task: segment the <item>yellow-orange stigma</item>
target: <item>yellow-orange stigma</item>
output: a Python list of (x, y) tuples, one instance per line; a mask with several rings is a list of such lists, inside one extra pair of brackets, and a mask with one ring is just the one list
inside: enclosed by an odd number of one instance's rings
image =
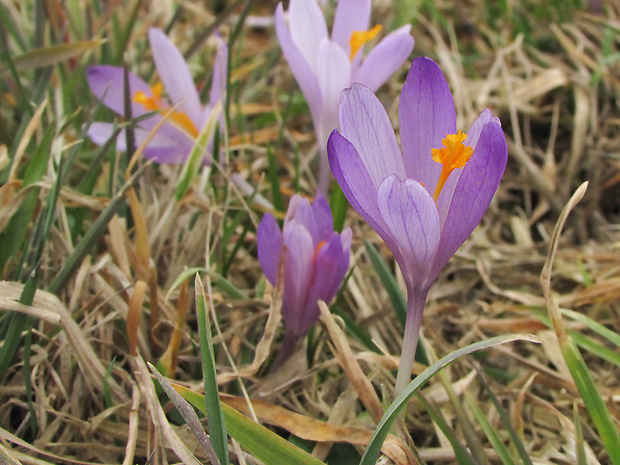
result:
[[(144, 92), (140, 91), (136, 92), (133, 97), (133, 101), (136, 103), (142, 104), (147, 111), (156, 111), (161, 110), (164, 112), (170, 108), (162, 105), (162, 101), (163, 85), (159, 82), (151, 87), (152, 96), (147, 96)], [(179, 111), (173, 111), (171, 115), (168, 117), (168, 121), (187, 134), (194, 139), (198, 137), (199, 132), (192, 120), (185, 112)]]
[(321, 249), (326, 243), (326, 241), (322, 240), (324, 241), (320, 241), (315, 250), (313, 258), (313, 261), (316, 261), (318, 254)]
[(349, 41), (350, 47), (350, 61), (352, 61), (357, 53), (363, 45), (367, 42), (371, 40), (381, 31), (382, 27), (381, 25), (375, 25), (372, 29), (363, 31), (354, 31), (351, 36)]
[(469, 160), (473, 153), (473, 149), (462, 142), (467, 138), (467, 134), (460, 131), (456, 134), (448, 134), (442, 140), (444, 147), (437, 149), (432, 149), (433, 160), (442, 164), (442, 170), (433, 196), (436, 202), (448, 178), (454, 169), (460, 168), (464, 168), (466, 164)]

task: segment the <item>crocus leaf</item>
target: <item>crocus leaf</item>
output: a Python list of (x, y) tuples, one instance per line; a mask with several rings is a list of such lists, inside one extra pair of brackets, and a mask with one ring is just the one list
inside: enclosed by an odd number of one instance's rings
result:
[[(226, 424), (228, 434), (232, 437), (254, 457), (266, 465), (294, 464), (299, 465), (325, 465), (321, 461), (259, 424), (222, 402), (222, 409)], [(173, 386), (184, 398), (201, 411), (205, 412), (205, 406), (204, 396), (179, 385)]]
[(181, 174), (179, 183), (175, 191), (175, 198), (178, 202), (183, 198), (190, 186), (193, 178), (203, 161), (208, 148), (209, 142), (216, 129), (220, 112), (222, 106), (221, 102), (217, 102), (201, 130), (196, 140), (184, 166)]
[(538, 338), (534, 336), (525, 334), (518, 334), (516, 335), (504, 335), (477, 342), (455, 351), (447, 355), (426, 369), (411, 382), (397, 397), (387, 410), (377, 427), (369, 444), (360, 462), (360, 465), (374, 465), (378, 459), (381, 447), (392, 425), (413, 395), (433, 376), (447, 365), (464, 356), (472, 353), (490, 348), (513, 341), (523, 341), (538, 342)]
[[(65, 44), (59, 44), (31, 50), (13, 58), (13, 64), (16, 70), (20, 71), (39, 68), (55, 64), (77, 56), (83, 52), (100, 46), (106, 40), (101, 40), (76, 42)], [(0, 67), (0, 75), (9, 70), (5, 67)]]

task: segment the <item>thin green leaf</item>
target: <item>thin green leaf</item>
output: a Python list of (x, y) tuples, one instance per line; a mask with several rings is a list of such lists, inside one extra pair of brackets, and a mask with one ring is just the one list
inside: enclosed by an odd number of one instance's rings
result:
[(213, 448), (222, 465), (229, 465), (228, 442), (225, 423), (219, 398), (215, 361), (210, 323), (208, 316), (208, 309), (207, 298), (199, 274), (196, 274), (195, 284), (196, 300), (196, 307), (200, 344), (201, 358), (205, 396), (205, 405), (209, 426), (210, 437), (212, 442)]
[(451, 445), (456, 458), (459, 465), (479, 465), (465, 447), (458, 439), (453, 429), (448, 424), (440, 410), (435, 406), (430, 404), (421, 392), (419, 392), (416, 397), (422, 406), (429, 414), (435, 424), (447, 438)]
[(570, 318), (587, 326), (591, 330), (620, 348), (620, 334), (619, 334), (581, 313), (566, 309), (561, 309), (562, 314)]
[(506, 343), (520, 340), (534, 342), (538, 342), (538, 339), (530, 335), (518, 334), (520, 335), (505, 335), (474, 343), (466, 347), (457, 350), (449, 354), (430, 366), (414, 379), (393, 402), (386, 412), (378, 425), (360, 462), (360, 465), (374, 465), (378, 458), (381, 450), (381, 447), (394, 422), (412, 396), (427, 382), (438, 372), (446, 366), (458, 359), (466, 355)]
[(581, 422), (581, 418), (577, 404), (575, 403), (573, 406), (573, 418), (575, 426), (575, 436), (576, 460), (578, 465), (588, 465), (587, 455), (585, 448), (585, 444), (582, 431)]
[(467, 399), (468, 404), (474, 415), (478, 423), (486, 435), (497, 454), (504, 465), (516, 465), (516, 463), (512, 457), (508, 449), (501, 438), (500, 438), (495, 429), (489, 422), (485, 415), (476, 404), (477, 403), (468, 396)]
[(280, 188), (279, 177), (277, 171), (276, 155), (269, 144), (267, 147), (268, 167), (267, 178), (271, 186), (273, 204), (278, 211), (284, 211), (284, 200)]
[(478, 378), (492, 402), (506, 430), (510, 436), (512, 442), (524, 465), (533, 465), (533, 463), (528, 452), (522, 442), (521, 439), (514, 428), (496, 396), (494, 394), (480, 370), (477, 370)]
[(211, 112), (194, 143), (187, 160), (183, 167), (177, 187), (175, 190), (175, 198), (178, 202), (183, 198), (189, 188), (194, 177), (198, 171), (203, 161), (208, 148), (208, 144), (215, 131), (218, 124), (218, 119), (221, 109), (221, 102), (217, 102), (214, 106)]
[(383, 260), (376, 248), (366, 239), (364, 239), (365, 247), (375, 270), (387, 292), (398, 319), (402, 327), (404, 328), (406, 320), (407, 307), (406, 300), (397, 283), (393, 274)]
[(587, 188), (587, 183), (583, 183), (571, 197), (561, 213), (554, 229), (548, 255), (541, 274), (541, 284), (550, 317), (557, 336), (561, 352), (573, 379), (598, 432), (612, 464), (620, 465), (620, 435), (612, 417), (590, 373), (586, 364), (574, 342), (564, 326), (560, 309), (551, 289), (551, 275), (554, 261), (563, 227), (570, 212), (579, 202), (583, 197)]
[[(97, 40), (93, 41), (83, 41), (53, 45), (32, 50), (13, 58), (13, 65), (18, 72), (30, 69), (41, 68), (59, 63), (75, 57), (84, 52), (100, 46), (106, 40)], [(9, 71), (5, 65), (0, 68), (0, 76)]]
[(187, 268), (182, 272), (179, 275), (172, 284), (167, 294), (167, 299), (173, 291), (184, 281), (197, 273), (208, 273), (212, 280), (214, 285), (218, 287), (218, 289), (224, 292), (232, 298), (248, 300), (248, 296), (219, 274), (204, 267)]
[(192, 406), (177, 392), (169, 381), (151, 364), (147, 363), (148, 367), (155, 376), (163, 389), (174, 404), (188, 426), (192, 431), (208, 456), (212, 464), (220, 465), (220, 462), (208, 436), (207, 436), (199, 419)]
[(344, 223), (346, 218), (346, 214), (349, 206), (349, 204), (342, 190), (338, 184), (334, 182), (332, 193), (330, 199), (330, 205), (333, 213), (333, 217), (334, 231), (341, 232), (344, 227)]
[[(259, 460), (266, 465), (282, 465), (286, 464), (305, 465), (326, 465), (313, 456), (287, 441), (273, 432), (242, 414), (222, 402), (222, 408), (227, 426), (227, 430), (231, 437), (240, 444), (253, 457)], [(175, 389), (188, 401), (205, 414), (204, 396), (196, 393), (180, 385), (174, 385)]]

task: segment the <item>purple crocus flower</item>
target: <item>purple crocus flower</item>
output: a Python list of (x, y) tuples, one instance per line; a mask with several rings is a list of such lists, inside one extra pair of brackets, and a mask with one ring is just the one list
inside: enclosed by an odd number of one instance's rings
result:
[(275, 13), (276, 32), (284, 55), (308, 103), (316, 131), (320, 157), (319, 185), (325, 194), (328, 186), (329, 174), (326, 149), (329, 133), (338, 126), (338, 105), (341, 91), (355, 82), (363, 84), (374, 92), (401, 66), (413, 49), (414, 40), (409, 33), (411, 26), (407, 24), (389, 34), (363, 59), (364, 44), (376, 36), (381, 28), (379, 24), (368, 31), (371, 9), (371, 0), (340, 0), (337, 5), (330, 39), (322, 11), (315, 0), (290, 0), (288, 14), (288, 27), (285, 21), (283, 7), (280, 2)]
[[(188, 66), (182, 55), (161, 30), (152, 27), (149, 31), (149, 39), (156, 68), (161, 81), (151, 87), (134, 73), (128, 73), (129, 92), (132, 100), (131, 106), (132, 118), (156, 111), (164, 112), (179, 105), (158, 130), (144, 151), (144, 156), (148, 159), (161, 163), (183, 163), (187, 158), (196, 140), (217, 102), (221, 100), (225, 84), (227, 53), (227, 46), (220, 36), (215, 36), (218, 44), (213, 71), (213, 76), (210, 94), (210, 103), (206, 106), (202, 105)], [(124, 116), (124, 69), (119, 67), (103, 65), (89, 67), (86, 72), (89, 86), (97, 98), (119, 115)], [(89, 128), (88, 135), (95, 144), (102, 145), (112, 136), (114, 125), (110, 123), (94, 122)], [(161, 119), (161, 114), (156, 114), (140, 121), (135, 129), (136, 146), (141, 144)], [(116, 150), (127, 151), (126, 140), (123, 130), (117, 139)], [(210, 163), (210, 153), (205, 153), (204, 164)], [(164, 89), (168, 98), (164, 97)]]
[(348, 268), (352, 235), (351, 231), (348, 227), (340, 234), (334, 231), (331, 211), (328, 203), (322, 194), (318, 193), (312, 207), (308, 200), (299, 195), (292, 196), (286, 216), (282, 233), (273, 215), (266, 213), (257, 230), (258, 258), (262, 269), (268, 281), (275, 287), (279, 265), (283, 259), (283, 317), (286, 329), (284, 340), (274, 366), (281, 364), (292, 352), (297, 341), (304, 336), (318, 318), (320, 313), (317, 301), (322, 300), (328, 303), (333, 299), (342, 283)]
[(399, 111), (402, 154), (386, 111), (370, 89), (357, 84), (343, 91), (340, 107), (340, 132), (333, 130), (328, 142), (329, 161), (335, 177), (350, 203), (382, 238), (391, 250), (404, 276), (408, 294), (408, 308), (403, 349), (395, 391), (399, 394), (409, 381), (427, 293), (440, 272), (480, 221), (497, 189), (507, 162), (507, 145), (499, 120), (488, 108), (480, 114), (467, 133), (457, 132), (454, 102), (447, 82), (439, 67), (429, 58), (416, 58), (412, 65), (402, 89)]

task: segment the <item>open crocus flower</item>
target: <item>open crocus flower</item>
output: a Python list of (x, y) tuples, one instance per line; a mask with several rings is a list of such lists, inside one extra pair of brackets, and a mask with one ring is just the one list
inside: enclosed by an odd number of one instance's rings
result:
[(323, 193), (328, 188), (329, 170), (326, 151), (328, 134), (338, 126), (338, 106), (341, 91), (355, 82), (363, 84), (374, 92), (400, 67), (412, 51), (414, 40), (409, 33), (411, 26), (407, 24), (388, 35), (362, 60), (364, 44), (375, 37), (382, 27), (378, 24), (368, 31), (371, 9), (371, 0), (340, 0), (337, 5), (332, 32), (330, 38), (322, 11), (314, 0), (290, 0), (288, 14), (288, 27), (285, 21), (282, 3), (278, 5), (275, 15), (276, 32), (284, 55), (308, 103), (315, 128), (321, 158), (320, 163), (319, 183)]
[(402, 90), (399, 111), (402, 154), (387, 114), (374, 94), (366, 87), (355, 85), (343, 91), (340, 109), (340, 133), (333, 131), (328, 142), (329, 161), (335, 177), (350, 203), (383, 239), (393, 253), (406, 281), (408, 294), (408, 309), (403, 348), (395, 392), (400, 393), (409, 382), (427, 293), (440, 272), (477, 225), (486, 211), (503, 175), (507, 161), (507, 145), (499, 120), (487, 109), (480, 114), (466, 134), (456, 130), (456, 117), (454, 103), (448, 84), (439, 67), (429, 58), (416, 58), (413, 63)]
[[(145, 82), (133, 73), (128, 73), (129, 92), (131, 97), (131, 110), (133, 119), (148, 113), (157, 112), (150, 117), (140, 121), (135, 129), (136, 146), (141, 144), (161, 119), (162, 115), (174, 107), (173, 112), (155, 134), (144, 151), (145, 158), (162, 163), (182, 163), (187, 159), (196, 139), (216, 104), (222, 97), (225, 81), (227, 50), (225, 42), (217, 35), (218, 46), (215, 59), (209, 105), (203, 107), (187, 64), (180, 52), (160, 29), (150, 28), (149, 39), (156, 68), (161, 81), (151, 87)], [(108, 107), (118, 114), (124, 116), (124, 69), (119, 67), (102, 65), (89, 67), (86, 72), (89, 85), (93, 93)], [(87, 134), (97, 145), (102, 145), (112, 136), (114, 129), (113, 123), (92, 123)], [(117, 151), (127, 151), (126, 140), (123, 132), (117, 138)], [(204, 159), (205, 165), (211, 161), (209, 148)], [(167, 98), (163, 95), (165, 89)]]
[(268, 213), (264, 216), (257, 230), (258, 259), (265, 276), (272, 285), (276, 286), (279, 264), (283, 259), (283, 317), (286, 329), (284, 340), (274, 366), (281, 364), (292, 352), (297, 341), (304, 336), (318, 318), (320, 313), (317, 301), (322, 300), (328, 303), (333, 299), (342, 283), (348, 268), (352, 235), (351, 231), (348, 227), (340, 234), (334, 231), (331, 211), (328, 202), (319, 192), (312, 206), (309, 201), (299, 195), (292, 196), (286, 216), (282, 233), (273, 215)]

